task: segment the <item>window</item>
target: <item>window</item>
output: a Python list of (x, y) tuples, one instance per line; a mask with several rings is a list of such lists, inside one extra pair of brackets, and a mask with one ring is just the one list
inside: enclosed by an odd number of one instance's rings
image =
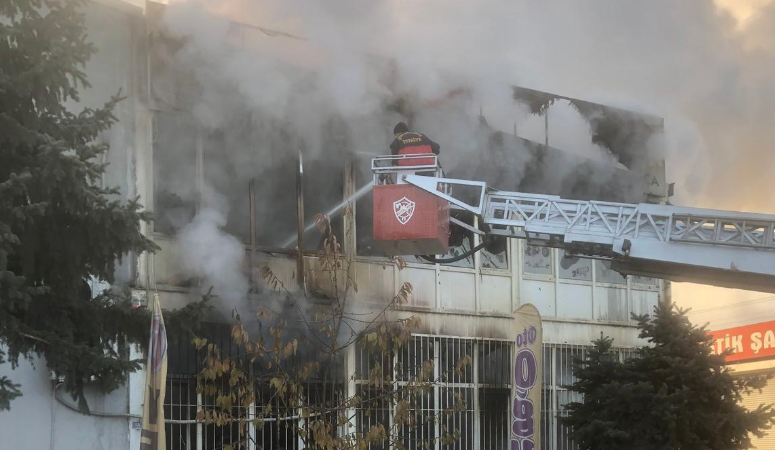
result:
[(637, 276), (631, 276), (631, 280), (632, 284), (642, 285), (647, 286), (651, 286), (655, 287), (658, 286), (658, 279), (654, 278)]
[(564, 250), (560, 250), (559, 277), (565, 279), (583, 281), (592, 281), (592, 260), (578, 257), (567, 257)]
[[(544, 359), (543, 363), (544, 373), (544, 381), (542, 403), (543, 414), (542, 433), (542, 448), (546, 450), (572, 450), (577, 448), (570, 437), (569, 430), (561, 424), (558, 418), (566, 414), (565, 406), (572, 402), (579, 402), (584, 400), (580, 394), (568, 390), (567, 386), (576, 381), (573, 371), (573, 361), (577, 358), (584, 358), (588, 346), (544, 344)], [(618, 349), (619, 359), (623, 360), (631, 354), (631, 349)]]
[(478, 351), (477, 365), (478, 377), (478, 383), (480, 435), (479, 446), (480, 450), (492, 450), (508, 448), (510, 399), (512, 382), (511, 351), (512, 347), (509, 341), (483, 340), (477, 343)]
[(611, 268), (611, 261), (595, 260), (596, 282), (601, 283), (608, 283), (613, 284), (626, 285), (626, 278)]
[[(450, 226), (458, 228), (458, 230), (452, 230), (454, 231), (460, 232), (458, 240), (451, 239), (449, 251), (440, 258), (451, 258), (459, 256), (469, 252), (473, 247), (473, 234), (467, 230), (462, 230), (454, 224)], [(475, 256), (473, 253), (464, 258), (454, 262), (444, 264), (444, 266), (467, 268), (474, 268)]]
[[(355, 392), (367, 403), (355, 413), (357, 428), (363, 432), (379, 422), (388, 429), (393, 412), (390, 402), (378, 397), (377, 391), (368, 385), (369, 372), (379, 365), (384, 373), (395, 371), (397, 385), (404, 384), (419, 371), (425, 361), (433, 361), (437, 383), (415, 400), (413, 413), (417, 415), (419, 426), (398, 431), (406, 450), (442, 450), (448, 448), (461, 449), (500, 450), (508, 447), (510, 434), (510, 403), (513, 374), (513, 342), (505, 340), (428, 336), (414, 336), (396, 356), (378, 355), (354, 345), (356, 369), (352, 381), (355, 385)], [(238, 436), (236, 427), (207, 425), (197, 434), (196, 412), (207, 400), (196, 400), (196, 367), (189, 367), (191, 361), (196, 361), (196, 355), (190, 343), (171, 343), (165, 412), (169, 421), (166, 426), (168, 448), (196, 448), (215, 449), (235, 441)], [(584, 357), (588, 346), (543, 344), (542, 448), (546, 450), (571, 450), (575, 448), (567, 429), (560, 424), (558, 417), (564, 415), (567, 403), (583, 400), (579, 395), (568, 390), (566, 386), (576, 381), (573, 372), (573, 359)], [(296, 430), (305, 424), (281, 404), (275, 413), (265, 419), (263, 428), (256, 430), (257, 443), (265, 448), (302, 449)], [(460, 432), (460, 439), (452, 446), (426, 446), (429, 441), (440, 435), (443, 429)], [(451, 415), (443, 414), (444, 409), (452, 405), (458, 399), (465, 401), (465, 408)], [(320, 390), (313, 380), (305, 389), (307, 399), (316, 399)], [(458, 374), (454, 369), (457, 361), (466, 356), (471, 357), (471, 364)], [(221, 337), (210, 337), (225, 346), (230, 338), (226, 328)], [(618, 349), (620, 361), (632, 355), (632, 349)], [(256, 396), (268, 395), (261, 386), (262, 382), (257, 377)], [(335, 369), (330, 379), (342, 379), (345, 375)], [(338, 394), (344, 387), (338, 384), (333, 390)], [(387, 448), (373, 445), (370, 450)]]
[(171, 235), (191, 221), (195, 215), (199, 197), (196, 181), (197, 139), (197, 127), (192, 117), (186, 114), (157, 112), (154, 118), (153, 139), (154, 201), (154, 231)]
[[(314, 226), (316, 214), (324, 214), (330, 217), (331, 232), (336, 236), (339, 243), (343, 245), (344, 184), (344, 172), (345, 160), (338, 158), (327, 158), (324, 154), (306, 157), (304, 162), (305, 168), (303, 185), (305, 218), (304, 251), (314, 251), (322, 249), (325, 236)], [(296, 225), (292, 229), (296, 234)], [(296, 216), (294, 207), (294, 219), (295, 221)], [(296, 205), (295, 201), (291, 204)]]
[[(249, 184), (254, 181), (256, 220), (256, 243), (266, 247), (295, 247), (297, 232), (296, 189), (297, 155), (303, 144), (280, 125), (248, 114), (229, 121), (221, 128), (209, 130), (199, 126), (190, 114), (157, 112), (155, 116), (154, 141), (154, 195), (155, 231), (172, 235), (192, 220), (199, 207), (214, 207), (226, 217), (222, 229), (245, 243), (250, 242)], [(304, 200), (306, 228), (304, 250), (316, 250), (322, 247), (321, 234), (314, 225), (316, 213), (331, 214), (331, 230), (342, 244), (343, 238), (342, 212), (334, 207), (342, 203), (344, 158), (332, 148), (341, 144), (334, 136), (321, 130), (321, 147), (305, 156)]]
[[(463, 449), (499, 450), (508, 447), (510, 434), (510, 403), (513, 373), (513, 343), (509, 341), (486, 339), (422, 336), (414, 336), (397, 358), (403, 374), (427, 361), (433, 361), (440, 376), (439, 382), (420, 402), (421, 407), (417, 413), (428, 421), (450, 404), (455, 395), (465, 400), (467, 408), (449, 417), (441, 416), (442, 420), (436, 427), (446, 426), (448, 430), (456, 429), (460, 431), (460, 440), (451, 447)], [(573, 358), (584, 358), (586, 346), (545, 344), (543, 350), (542, 448), (548, 450), (570, 450), (575, 448), (567, 429), (559, 423), (558, 416), (564, 415), (564, 406), (571, 402), (583, 400), (580, 396), (567, 390), (567, 386), (575, 381), (572, 369)], [(431, 439), (441, 430), (433, 426), (423, 426), (406, 435), (404, 442), (407, 449), (423, 449), (421, 441)], [(474, 355), (470, 369), (453, 376), (444, 376), (461, 357)], [(368, 365), (380, 361), (357, 349), (356, 361), (368, 361), (365, 366), (357, 362), (359, 369), (358, 379), (368, 373)], [(372, 423), (379, 414), (375, 412), (359, 415)], [(619, 350), (620, 358), (630, 355), (627, 350)], [(437, 445), (434, 450), (441, 450), (448, 447)], [(399, 375), (399, 380), (405, 380), (407, 375)], [(478, 442), (473, 441), (478, 434)]]
[[(200, 356), (188, 339), (176, 341), (173, 336), (168, 349), (169, 363), (164, 408), (167, 421), (165, 425), (167, 449), (195, 449), (216, 450), (231, 446), (235, 450), (273, 449), (300, 450), (305, 448), (303, 440), (299, 437), (299, 429), (307, 425), (299, 408), (281, 401), (272, 393), (266, 375), (259, 372), (259, 363), (254, 366), (253, 392), (257, 400), (256, 405), (264, 406), (271, 405), (268, 415), (264, 417), (262, 427), (248, 422), (248, 429), (255, 432), (256, 442), (246, 446), (238, 424), (234, 422), (228, 422), (222, 425), (198, 422), (196, 416), (199, 410), (213, 408), (216, 400), (214, 395), (197, 394), (197, 376), (202, 367)], [(320, 405), (324, 401), (322, 387), (324, 380), (328, 383), (325, 400), (330, 403), (342, 393), (343, 385), (330, 380), (342, 380), (344, 376), (342, 372), (343, 360), (334, 360), (330, 366), (323, 361), (317, 374), (302, 385), (301, 395), (309, 404)], [(236, 345), (231, 336), (231, 326), (224, 324), (205, 324), (202, 330), (203, 336), (220, 348), (223, 356), (228, 355), (244, 364), (243, 369), (249, 364), (244, 348)], [(295, 371), (300, 369), (303, 363), (312, 359), (320, 353), (321, 347), (311, 344), (305, 347), (300, 346), (298, 355), (284, 360), (287, 370)], [(242, 418), (257, 417), (261, 412), (257, 407), (240, 405), (234, 407), (233, 414)], [(229, 380), (225, 377), (220, 380), (220, 388), (227, 394), (229, 389)]]
[(509, 266), (508, 238), (500, 236), (493, 236), (493, 244), (483, 248), (480, 252), (481, 268), (496, 269), (507, 270)]
[(525, 273), (552, 275), (552, 248), (529, 245), (525, 245), (523, 252), (523, 265)]
[(223, 229), (244, 243), (250, 242), (249, 187), (250, 180), (258, 171), (256, 166), (257, 160), (248, 156), (251, 152), (238, 152), (239, 143), (234, 141), (240, 137), (244, 138), (244, 131), (232, 122), (228, 128), (215, 131), (203, 136), (203, 204), (218, 208), (224, 213), (226, 220)]

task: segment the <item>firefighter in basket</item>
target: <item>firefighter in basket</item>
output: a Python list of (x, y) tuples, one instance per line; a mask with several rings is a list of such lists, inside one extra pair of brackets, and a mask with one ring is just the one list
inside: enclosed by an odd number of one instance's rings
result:
[[(394, 128), (394, 132), (395, 138), (390, 146), (393, 155), (414, 155), (431, 154), (438, 155), (440, 151), (439, 144), (431, 140), (425, 135), (421, 133), (410, 131), (407, 125), (403, 122), (399, 122)], [(408, 166), (429, 165), (433, 165), (433, 158), (414, 158), (410, 159), (400, 159), (396, 162), (398, 166)]]

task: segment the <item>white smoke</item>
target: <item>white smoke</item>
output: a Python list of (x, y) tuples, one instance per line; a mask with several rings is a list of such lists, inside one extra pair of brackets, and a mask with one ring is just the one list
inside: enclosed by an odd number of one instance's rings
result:
[(222, 229), (226, 224), (225, 199), (220, 194), (209, 192), (202, 208), (190, 223), (183, 227), (176, 235), (173, 252), (176, 256), (182, 272), (202, 279), (206, 286), (212, 286), (214, 294), (225, 302), (218, 302), (218, 305), (234, 306), (244, 301), (249, 288), (245, 270), (246, 255), (243, 243)]
[[(194, 98), (193, 113), (204, 128), (216, 129), (248, 116), (262, 137), (242, 144), (243, 152), (223, 156), (237, 162), (230, 181), (232, 185), (273, 170), (286, 158), (269, 145), (282, 130), (297, 140), (289, 149), (305, 148), (305, 159), (319, 166), (336, 159), (320, 137), (328, 117), (338, 117), (347, 125), (341, 132), (350, 150), (384, 154), (392, 126), (401, 117), (387, 108), (389, 100), (405, 94), (417, 99), (415, 125), (442, 144), (442, 156), (449, 168), (464, 164), (479, 144), (476, 115), (481, 107), (490, 124), (508, 133), (516, 121), (518, 129), (536, 127), (536, 141), (542, 124), (511, 101), (510, 86), (519, 85), (663, 117), (668, 178), (678, 183), (676, 202), (707, 207), (773, 211), (775, 191), (766, 187), (775, 175), (775, 165), (768, 163), (775, 138), (775, 45), (771, 26), (775, 21), (775, 4), (757, 10), (741, 29), (732, 17), (709, 0), (607, 0), (595, 2), (534, 2), (526, 0), (465, 1), (461, 0), (378, 0), (366, 2), (354, 0), (194, 0), (171, 3), (163, 18), (164, 31), (185, 43), (175, 57), (177, 62), (192, 70), (201, 90)], [(596, 147), (586, 142), (579, 148), (566, 148), (581, 137), (583, 125), (557, 104), (550, 109), (550, 144), (594, 157)], [(254, 33), (247, 38), (234, 30), (229, 20), (294, 34), (305, 40)], [(221, 229), (200, 216), (199, 229), (205, 242), (217, 242)], [(469, 91), (430, 109), (425, 102), (442, 99), (452, 90), (463, 87)], [(228, 268), (236, 266), (226, 258), (216, 258)], [(522, 168), (514, 168), (513, 177), (520, 177)], [(559, 167), (559, 175), (570, 169)], [(259, 210), (264, 217), (272, 212)]]

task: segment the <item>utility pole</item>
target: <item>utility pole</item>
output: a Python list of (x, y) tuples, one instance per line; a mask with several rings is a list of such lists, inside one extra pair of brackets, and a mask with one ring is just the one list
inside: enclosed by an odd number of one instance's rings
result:
[(250, 225), (250, 257), (249, 261), (250, 265), (249, 274), (250, 290), (252, 291), (257, 286), (257, 280), (255, 275), (256, 269), (256, 225), (255, 202), (255, 179), (251, 179), (249, 183), (249, 203)]
[(303, 251), (303, 239), (305, 224), (304, 215), (303, 192), (303, 166), (302, 153), (299, 149), (298, 164), (296, 178), (297, 210), (297, 231), (298, 235), (297, 240), (297, 247), (298, 251), (297, 256), (297, 281), (300, 291), (305, 292), (305, 283)]

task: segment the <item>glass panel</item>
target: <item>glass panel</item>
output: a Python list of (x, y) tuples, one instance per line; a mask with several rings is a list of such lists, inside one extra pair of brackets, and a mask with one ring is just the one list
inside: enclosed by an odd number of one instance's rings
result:
[(234, 141), (237, 136), (241, 136), (241, 130), (230, 127), (223, 130), (219, 130), (204, 137), (203, 150), (203, 172), (205, 189), (203, 197), (203, 206), (216, 209), (225, 215), (225, 223), (221, 229), (236, 237), (243, 243), (249, 243), (250, 218), (249, 213), (249, 183), (252, 172), (248, 169), (250, 161), (242, 161), (239, 143)]
[(635, 284), (651, 286), (657, 286), (658, 284), (658, 279), (654, 278), (637, 276), (631, 276), (632, 283)]
[(554, 449), (554, 444), (556, 441), (556, 436), (553, 432), (553, 423), (556, 419), (552, 401), (552, 390), (545, 386), (542, 390), (541, 424), (540, 429), (542, 450), (549, 450)]
[(611, 261), (595, 260), (596, 281), (599, 283), (626, 284), (626, 278), (611, 268)]
[(564, 250), (560, 250), (561, 259), (560, 262), (559, 274), (560, 278), (584, 281), (592, 281), (592, 260), (584, 258), (574, 257), (567, 257)]
[(543, 349), (543, 354), (542, 365), (543, 369), (542, 374), (542, 380), (545, 387), (550, 386), (554, 383), (551, 377), (552, 351), (552, 347), (546, 346)]
[(479, 393), (480, 413), (480, 448), (483, 450), (499, 450), (508, 448), (510, 411), (509, 402), (511, 395), (511, 390), (506, 388), (480, 388)]
[(497, 269), (507, 270), (509, 268), (508, 261), (508, 238), (504, 237), (494, 237), (495, 241), (494, 245), (484, 248), (480, 251), (480, 255), (482, 268)]
[[(316, 169), (305, 169), (304, 188), (304, 204), (306, 228), (304, 239), (304, 249), (308, 251), (322, 250), (324, 240), (327, 234), (321, 232), (315, 225), (315, 214), (327, 214), (331, 219), (331, 232), (336, 236), (339, 243), (343, 244), (343, 214), (344, 210), (343, 191), (343, 176), (344, 162), (338, 159), (328, 160), (305, 160), (305, 166)], [(319, 176), (306, 175), (311, 172)]]
[(556, 364), (555, 369), (557, 378), (556, 382), (558, 387), (566, 386), (575, 382), (576, 380), (572, 370), (574, 358), (583, 358), (583, 349), (579, 348), (556, 348)]
[(523, 259), (524, 272), (528, 273), (543, 274), (551, 275), (553, 273), (552, 268), (551, 248), (528, 245), (524, 246)]
[(511, 346), (504, 342), (494, 341), (479, 341), (478, 346), (479, 359), (478, 362), (478, 380), (479, 384), (507, 387), (511, 387), (511, 355), (510, 357)]
[[(357, 411), (356, 421), (358, 425), (359, 432), (366, 435), (373, 426), (382, 425), (385, 430), (390, 430), (390, 401), (386, 396), (384, 391), (367, 386), (362, 385), (358, 385), (356, 389), (356, 394), (363, 400), (361, 406)], [(366, 448), (369, 450), (386, 450), (390, 447), (387, 439), (380, 442), (372, 443)]]
[[(442, 258), (452, 258), (466, 253), (472, 249), (472, 234), (466, 230), (465, 235), (459, 245), (450, 248), (447, 254), (440, 257)], [(474, 255), (472, 254), (460, 260), (450, 263), (444, 264), (445, 266), (469, 268), (474, 268)]]
[[(462, 383), (473, 383), (473, 348), (471, 340), (455, 339), (441, 339), (439, 354), (440, 358), (440, 372), (441, 380), (445, 382)], [(470, 357), (470, 362), (464, 367), (458, 365), (462, 358)], [(456, 369), (460, 367), (460, 374)]]
[(415, 379), (421, 372), (424, 363), (428, 361), (434, 362), (434, 340), (427, 337), (415, 337), (402, 347), (398, 356), (396, 371), (396, 376), (398, 380), (405, 381)]
[[(441, 435), (448, 434), (454, 435), (459, 433), (459, 437), (449, 445), (442, 446), (442, 448), (453, 450), (466, 450), (474, 448), (473, 442), (474, 430), (474, 413), (473, 388), (462, 387), (442, 388), (441, 387), (439, 419)], [(456, 406), (462, 409), (452, 414), (446, 414), (445, 411), (452, 411)]]
[(399, 438), (403, 446), (407, 450), (424, 450), (428, 449), (428, 443), (436, 438), (436, 423), (437, 415), (434, 402), (435, 396), (433, 390), (425, 392), (412, 394), (410, 401), (410, 414), (414, 417), (415, 425), (411, 426), (404, 425), (398, 430)]

